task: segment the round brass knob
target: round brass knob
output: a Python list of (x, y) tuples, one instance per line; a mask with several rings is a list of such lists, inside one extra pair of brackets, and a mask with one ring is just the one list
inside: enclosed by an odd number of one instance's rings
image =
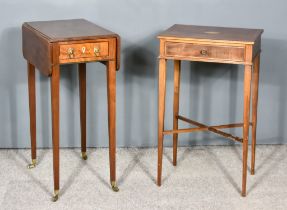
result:
[(68, 55), (68, 56), (70, 59), (74, 57), (74, 49), (72, 48), (68, 48), (68, 53), (67, 51)]
[(203, 55), (207, 55), (208, 51), (207, 53), (207, 50), (204, 50), (204, 49), (200, 51), (200, 54)]

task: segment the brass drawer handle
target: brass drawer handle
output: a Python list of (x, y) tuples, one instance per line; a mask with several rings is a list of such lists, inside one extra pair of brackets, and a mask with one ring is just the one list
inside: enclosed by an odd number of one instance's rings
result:
[(72, 58), (74, 58), (74, 49), (72, 48), (68, 48), (68, 52), (66, 53), (68, 53), (68, 57), (71, 59)]
[(96, 56), (100, 56), (100, 49), (96, 47), (94, 47), (94, 55)]
[(202, 50), (201, 49), (200, 54), (205, 56), (206, 54), (207, 56), (207, 50)]

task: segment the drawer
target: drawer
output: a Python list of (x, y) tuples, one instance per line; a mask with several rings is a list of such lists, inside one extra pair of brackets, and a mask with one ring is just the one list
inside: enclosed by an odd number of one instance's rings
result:
[(198, 60), (227, 60), (241, 62), (239, 61), (244, 61), (244, 47), (238, 46), (230, 46), (212, 45), (192, 43), (170, 42), (166, 42), (165, 47), (165, 55), (168, 57), (172, 56), (173, 57), (183, 57), (198, 58)]
[(60, 53), (59, 58), (60, 62), (72, 62), (90, 60), (98, 60), (107, 59), (109, 56), (109, 43), (110, 42), (107, 41), (103, 42), (94, 42), (90, 43), (70, 44), (66, 44), (60, 45)]

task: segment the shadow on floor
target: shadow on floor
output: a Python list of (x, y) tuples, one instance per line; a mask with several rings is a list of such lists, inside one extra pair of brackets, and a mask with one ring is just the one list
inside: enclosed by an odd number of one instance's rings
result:
[[(275, 170), (283, 160), (287, 158), (287, 154), (283, 152), (278, 152), (281, 150), (282, 150), (282, 145), (278, 145), (268, 154), (266, 154), (264, 159), (260, 161), (260, 163), (257, 168), (255, 164), (255, 183), (251, 186), (250, 187), (248, 191), (250, 192), (252, 191), (270, 175), (271, 175), (271, 173), (275, 171)], [(273, 158), (279, 153), (281, 155), (275, 159)]]
[(152, 180), (152, 182), (156, 183), (156, 179), (149, 170), (149, 169), (141, 160), (145, 152), (146, 151), (136, 150), (135, 152), (133, 151), (128, 152), (129, 154), (132, 158), (132, 160), (128, 165), (123, 171), (122, 175), (119, 177), (118, 182), (119, 184), (123, 184), (124, 182), (136, 166), (140, 167), (143, 172), (145, 173), (148, 178)]
[[(12, 161), (14, 162), (17, 168), (18, 168), (34, 182), (46, 193), (49, 195), (51, 195), (52, 194), (50, 190), (41, 182), (41, 180), (36, 177), (32, 174), (30, 170), (34, 170), (32, 169), (28, 169), (27, 167), (28, 163), (30, 163), (26, 157), (24, 156), (22, 152), (15, 152), (13, 151), (10, 156)], [(46, 155), (47, 151), (42, 151), (44, 152), (40, 152), (41, 156), (43, 157)]]

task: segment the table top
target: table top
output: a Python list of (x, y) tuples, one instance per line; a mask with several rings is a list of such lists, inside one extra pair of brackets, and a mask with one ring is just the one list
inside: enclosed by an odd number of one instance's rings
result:
[(71, 19), (67, 20), (61, 20), (43, 21), (27, 22), (23, 24), (23, 25), (32, 29), (38, 32), (47, 39), (51, 42), (64, 41), (73, 41), (85, 39), (89, 39), (97, 37), (97, 38), (106, 37), (114, 37), (118, 35), (93, 23), (88, 21), (84, 19)]
[[(51, 67), (55, 64), (59, 64), (61, 46), (70, 44), (71, 45), (80, 43), (83, 44), (92, 42), (105, 40), (112, 43), (115, 39), (115, 44), (108, 44), (109, 52), (114, 52), (114, 47), (116, 52), (115, 58), (111, 55), (116, 61), (116, 68), (119, 69), (120, 65), (120, 36), (117, 34), (84, 19), (69, 19), (67, 20), (36, 21), (34, 22), (25, 22), (22, 26), (22, 46), (24, 58), (32, 64), (43, 73), (49, 77), (51, 74)], [(91, 59), (81, 60), (81, 62), (104, 61), (105, 59), (100, 60), (96, 57), (92, 56)]]
[(171, 27), (165, 31), (159, 34), (158, 38), (175, 38), (196, 39), (209, 40), (223, 42), (233, 42), (254, 44), (257, 38), (260, 37), (263, 32), (263, 29), (257, 29), (235, 28), (219, 27), (209, 26), (205, 26), (185, 25), (176, 24)]

